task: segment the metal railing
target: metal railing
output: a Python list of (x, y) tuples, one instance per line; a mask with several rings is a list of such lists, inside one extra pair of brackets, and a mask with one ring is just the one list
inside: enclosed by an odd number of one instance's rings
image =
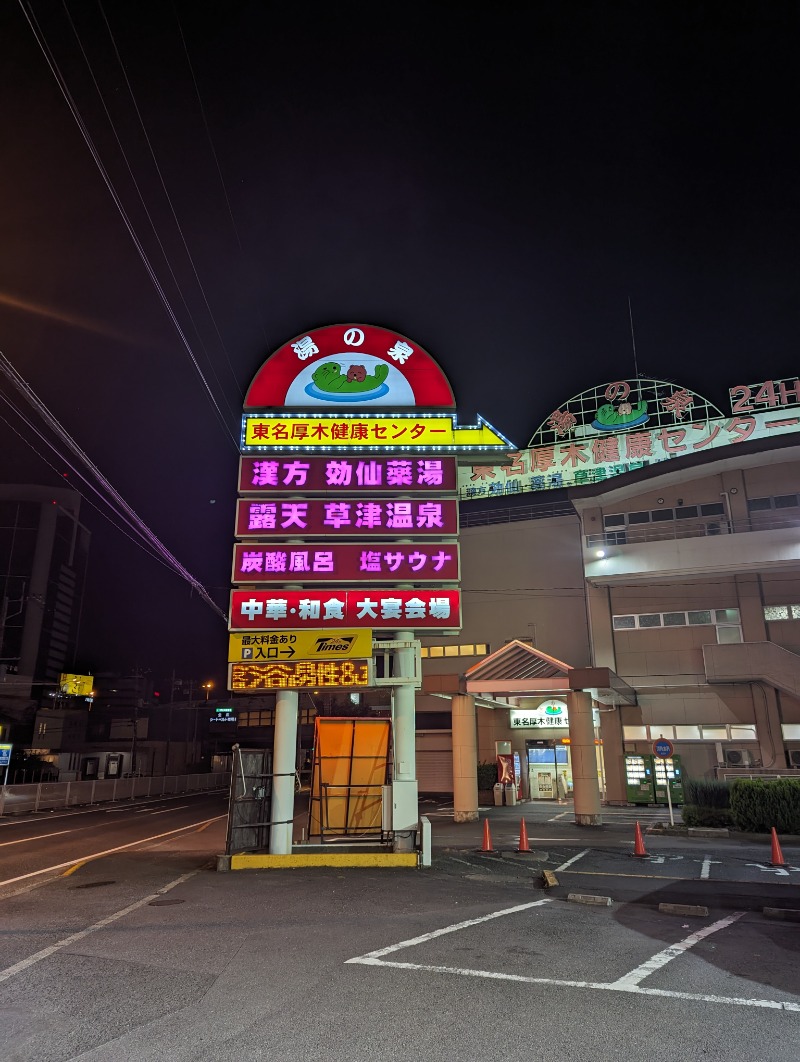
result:
[(723, 518), (702, 520), (678, 520), (659, 522), (655, 524), (628, 526), (623, 528), (606, 530), (602, 533), (585, 536), (586, 547), (631, 545), (644, 542), (663, 541), (702, 537), (714, 537), (723, 535), (789, 528), (800, 528), (800, 519), (783, 519), (759, 517), (736, 521), (729, 521)]
[(230, 772), (153, 777), (134, 777), (85, 781), (51, 782), (42, 782), (35, 784), (0, 786), (0, 815), (17, 814), (139, 798), (158, 797), (223, 788), (230, 784)]

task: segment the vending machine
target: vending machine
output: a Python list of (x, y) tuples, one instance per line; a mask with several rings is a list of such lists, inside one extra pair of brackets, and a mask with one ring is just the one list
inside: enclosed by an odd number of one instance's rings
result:
[(673, 754), (670, 758), (648, 757), (654, 761), (655, 801), (659, 804), (668, 804), (666, 785), (669, 784), (670, 799), (673, 805), (682, 805), (684, 801), (683, 780), (681, 761), (681, 757)]
[[(625, 756), (626, 787), (627, 799), (629, 803), (646, 805), (655, 803), (656, 799), (654, 783), (653, 755), (635, 755), (631, 754)], [(663, 797), (666, 803), (666, 791)]]

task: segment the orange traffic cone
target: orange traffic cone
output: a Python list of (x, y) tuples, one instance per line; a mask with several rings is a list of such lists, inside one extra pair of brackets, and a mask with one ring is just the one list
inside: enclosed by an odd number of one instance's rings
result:
[(775, 867), (782, 867), (786, 866), (775, 827), (772, 827), (771, 834), (772, 839), (771, 852), (771, 865)]
[(647, 857), (648, 855), (645, 849), (643, 838), (639, 822), (637, 820), (635, 827), (635, 841), (633, 855), (637, 857)]
[(519, 845), (516, 851), (522, 853), (530, 853), (531, 851), (529, 844), (526, 826), (524, 818), (521, 821), (519, 841)]
[(491, 836), (488, 818), (484, 820), (483, 839), (483, 843), (481, 851), (485, 853), (492, 853), (495, 851), (492, 846)]

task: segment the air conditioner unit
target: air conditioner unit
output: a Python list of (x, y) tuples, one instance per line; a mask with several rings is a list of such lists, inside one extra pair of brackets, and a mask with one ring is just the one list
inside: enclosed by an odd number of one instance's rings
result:
[(748, 767), (753, 765), (753, 756), (750, 750), (743, 750), (729, 749), (725, 751), (725, 762), (727, 767)]
[(791, 767), (800, 767), (800, 749), (794, 749), (789, 751), (789, 759)]

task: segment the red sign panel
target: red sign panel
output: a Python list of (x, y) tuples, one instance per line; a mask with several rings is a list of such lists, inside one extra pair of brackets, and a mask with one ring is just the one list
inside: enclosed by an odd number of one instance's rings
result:
[(294, 457), (278, 458), (242, 457), (240, 465), (239, 493), (271, 492), (292, 493), (325, 492), (330, 494), (356, 489), (371, 492), (454, 492), (456, 488), (456, 462), (454, 458), (376, 458), (372, 459), (319, 457), (301, 458)]
[(409, 538), (419, 536), (455, 536), (458, 532), (458, 507), (456, 499), (418, 500), (363, 500), (350, 497), (334, 501), (319, 499), (296, 501), (266, 498), (257, 500), (240, 499), (237, 504), (236, 536), (264, 538), (274, 536), (321, 536), (358, 537), (391, 536), (397, 538)]
[(234, 631), (316, 628), (363, 627), (381, 630), (418, 629), (457, 629), (461, 627), (460, 592), (454, 589), (409, 590), (375, 589), (370, 587), (360, 590), (318, 590), (290, 591), (238, 589), (232, 591), (229, 626)]
[(232, 582), (239, 584), (333, 582), (393, 581), (400, 582), (454, 582), (459, 580), (459, 562), (458, 545), (454, 543), (371, 543), (365, 544), (337, 543), (311, 547), (287, 543), (271, 543), (267, 546), (257, 543), (235, 545)]
[(454, 396), (446, 377), (431, 355), (413, 341), (385, 328), (363, 324), (339, 324), (316, 329), (291, 339), (268, 358), (254, 377), (245, 399), (244, 408), (315, 408), (357, 409), (381, 406), (392, 408), (455, 408)]

